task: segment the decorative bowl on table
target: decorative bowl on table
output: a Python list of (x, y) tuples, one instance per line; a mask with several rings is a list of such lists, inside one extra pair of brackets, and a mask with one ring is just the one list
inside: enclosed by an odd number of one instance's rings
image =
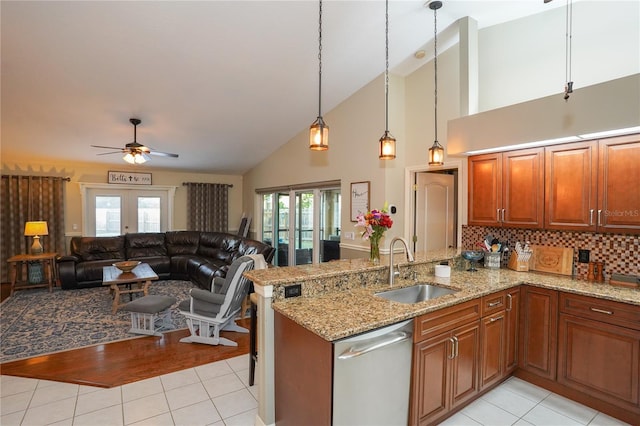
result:
[(117, 262), (112, 265), (124, 273), (130, 272), (137, 266), (142, 262), (139, 261), (120, 261), (122, 262)]
[(478, 271), (475, 267), (475, 263), (480, 260), (484, 257), (484, 252), (480, 250), (466, 250), (461, 252), (462, 257), (467, 260), (470, 261), (470, 268), (466, 270), (472, 272)]

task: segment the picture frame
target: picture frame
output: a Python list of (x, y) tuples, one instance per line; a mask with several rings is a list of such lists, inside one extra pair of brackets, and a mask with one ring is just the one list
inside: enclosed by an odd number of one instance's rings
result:
[(357, 217), (359, 214), (368, 212), (370, 203), (370, 181), (364, 181), (360, 182), (355, 182), (351, 183), (350, 192), (350, 217), (352, 222), (357, 222)]
[(118, 184), (141, 185), (152, 185), (152, 174), (150, 173), (131, 172), (121, 171), (108, 171), (108, 184)]

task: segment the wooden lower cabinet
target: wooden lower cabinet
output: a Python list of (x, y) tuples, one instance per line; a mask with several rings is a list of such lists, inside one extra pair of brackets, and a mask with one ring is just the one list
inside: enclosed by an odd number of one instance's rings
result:
[(480, 384), (482, 389), (497, 383), (517, 368), (518, 352), (520, 287), (507, 290), (482, 297), (481, 343), (482, 350), (481, 365), (481, 375)]
[[(479, 300), (448, 308), (423, 316), (433, 318), (432, 324), (437, 323), (441, 326), (445, 323), (456, 328), (434, 336), (430, 336), (414, 345), (412, 385), (412, 401), (410, 411), (410, 424), (415, 425), (429, 425), (447, 415), (451, 410), (475, 397), (479, 391), (480, 328), (479, 317)], [(475, 313), (475, 319), (461, 325), (442, 320), (456, 313)], [(419, 326), (430, 322), (416, 321), (417, 331), (415, 335), (420, 337)]]
[(559, 353), (557, 382), (594, 397), (625, 408), (640, 408), (640, 309), (633, 309), (628, 305), (576, 295), (561, 294), (558, 353)]
[(547, 379), (556, 380), (558, 304), (558, 291), (526, 285), (521, 287), (522, 296), (520, 326), (519, 365), (521, 369)]

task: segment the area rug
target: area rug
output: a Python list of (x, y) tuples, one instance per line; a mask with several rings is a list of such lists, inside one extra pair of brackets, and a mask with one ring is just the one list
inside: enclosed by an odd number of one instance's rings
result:
[[(131, 325), (130, 313), (121, 309), (115, 314), (111, 313), (112, 300), (107, 286), (87, 289), (63, 290), (57, 288), (51, 293), (46, 289), (20, 290), (0, 304), (0, 363), (55, 352), (139, 337), (140, 335), (128, 333)], [(189, 290), (195, 286), (190, 281), (165, 280), (153, 282), (149, 289), (150, 295), (167, 295), (175, 297), (178, 301), (172, 307), (171, 315), (176, 329), (186, 328), (184, 317), (177, 310), (178, 302), (189, 298)]]

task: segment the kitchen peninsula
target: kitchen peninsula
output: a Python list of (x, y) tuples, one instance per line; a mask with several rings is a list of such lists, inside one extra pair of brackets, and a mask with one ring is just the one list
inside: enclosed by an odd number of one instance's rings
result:
[[(519, 272), (504, 269), (496, 270), (481, 269), (473, 274), (456, 264), (460, 262), (457, 251), (419, 253), (414, 264), (400, 263), (400, 277), (393, 287), (411, 286), (420, 281), (458, 290), (453, 294), (414, 304), (403, 304), (382, 299), (374, 294), (388, 288), (388, 260), (384, 256), (380, 265), (374, 265), (364, 260), (342, 260), (315, 265), (252, 271), (246, 274), (254, 282), (259, 298), (259, 323), (258, 327), (259, 353), (258, 377), (260, 406), (258, 424), (275, 424), (274, 331), (276, 315), (294, 323), (330, 346), (335, 341), (409, 319), (421, 318), (471, 303), (477, 311), (477, 322), (485, 311), (480, 302), (515, 289), (518, 295), (533, 297), (530, 304), (522, 297), (518, 297), (521, 321), (519, 327), (519, 367), (514, 374), (558, 392), (567, 387), (570, 398), (586, 395), (580, 402), (591, 405), (627, 421), (640, 415), (638, 372), (640, 341), (640, 290), (616, 287), (603, 283), (594, 283), (553, 275)], [(577, 346), (581, 341), (571, 341), (569, 336), (586, 334), (572, 325), (597, 321), (588, 315), (598, 311), (611, 312), (610, 305), (617, 309), (605, 321), (604, 326), (622, 330), (621, 334), (612, 334), (622, 339), (593, 336), (599, 344), (619, 343), (618, 349), (631, 353), (629, 388), (612, 397), (606, 393), (581, 389), (585, 384), (572, 382), (570, 342)], [(545, 378), (538, 370), (540, 353), (531, 352), (523, 343), (526, 338), (539, 332), (538, 324), (550, 326), (543, 335), (549, 342), (537, 342), (533, 347), (548, 350), (550, 376)], [(548, 318), (531, 318), (531, 329), (527, 328), (527, 315), (538, 315), (539, 296), (545, 292), (550, 293)], [(438, 278), (433, 275), (433, 266), (443, 260), (449, 261), (454, 267), (450, 278)], [(476, 397), (490, 387), (482, 388), (480, 376), (488, 363), (478, 361), (483, 367), (473, 371)], [(593, 299), (601, 303), (586, 314), (587, 319), (581, 319), (580, 307)], [(300, 284), (300, 297), (285, 298), (285, 288)], [(535, 290), (531, 292), (519, 291), (528, 288)], [(413, 419), (421, 419), (414, 411)], [(481, 350), (474, 352), (481, 359)]]

